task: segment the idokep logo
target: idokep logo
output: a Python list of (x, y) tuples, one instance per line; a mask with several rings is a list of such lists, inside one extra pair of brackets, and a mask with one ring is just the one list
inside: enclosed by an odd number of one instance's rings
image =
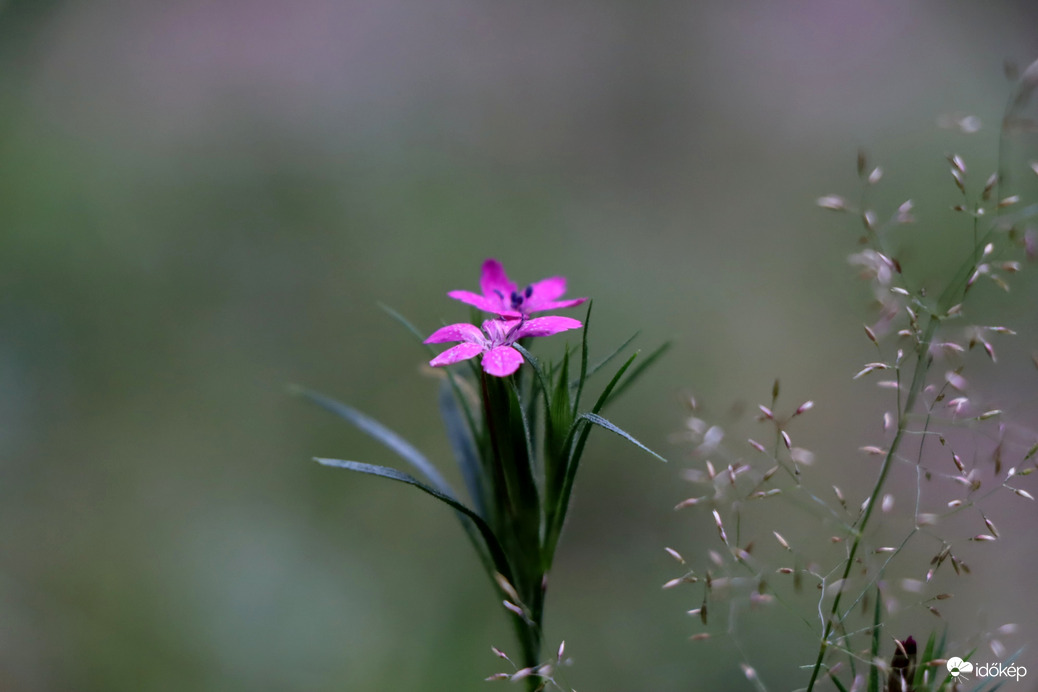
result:
[(945, 665), (948, 666), (948, 672), (952, 673), (952, 677), (958, 677), (958, 676), (968, 672), (973, 672), (973, 664), (963, 660), (956, 656), (952, 656)]
[(956, 657), (951, 657), (946, 663), (947, 668), (952, 677), (958, 677), (967, 673), (973, 672), (974, 667), (972, 663), (964, 661), (962, 658)]
[(1024, 666), (1010, 665), (1004, 665), (1000, 663), (980, 664), (975, 665), (958, 657), (951, 657), (946, 663), (946, 667), (953, 678), (967, 679), (965, 674), (974, 673), (978, 677), (984, 678), (1003, 677), (1014, 678), (1018, 681), (1027, 674), (1027, 670)]

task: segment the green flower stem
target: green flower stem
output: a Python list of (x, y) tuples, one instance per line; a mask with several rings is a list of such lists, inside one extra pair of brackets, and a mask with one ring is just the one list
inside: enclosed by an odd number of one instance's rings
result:
[[(541, 638), (539, 624), (531, 624), (516, 616), (511, 616), (515, 626), (517, 639), (519, 640), (522, 655), (521, 664), (522, 668), (535, 667), (540, 663)], [(528, 691), (534, 692), (542, 681), (536, 676), (530, 676), (526, 679)]]
[[(540, 564), (539, 525), (539, 509), (535, 498), (531, 499), (523, 490), (523, 482), (515, 474), (521, 470), (513, 468), (517, 463), (530, 463), (525, 448), (517, 453), (515, 436), (510, 424), (512, 408), (508, 390), (499, 382), (489, 382), (487, 374), (483, 371), (481, 378), (485, 425), (492, 453), (493, 482), (496, 504), (505, 510), (495, 518), (495, 531), (504, 545), (514, 578), (513, 585), (522, 602), (514, 604), (524, 609), (525, 618), (510, 613), (521, 650), (522, 667), (533, 667), (539, 664), (541, 648), (541, 625), (543, 617), (543, 603), (542, 576), (538, 569), (530, 569)], [(535, 675), (527, 678), (527, 688), (533, 692), (541, 682)], [(513, 599), (495, 584), (501, 594), (508, 600)]]
[(504, 477), (503, 467), (498, 439), (493, 416), (488, 387), (487, 374), (481, 371), (482, 398), (484, 407), (484, 419), (490, 442), (493, 459), (492, 470), (494, 480), (493, 484), (497, 501), (502, 503), (510, 516), (515, 513), (507, 489), (507, 484)]

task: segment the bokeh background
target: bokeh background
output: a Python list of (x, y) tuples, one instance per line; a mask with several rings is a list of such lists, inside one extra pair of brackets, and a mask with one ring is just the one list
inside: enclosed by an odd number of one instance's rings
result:
[[(787, 410), (809, 397), (818, 405), (799, 425), (797, 442), (816, 451), (820, 486), (837, 481), (860, 501), (875, 467), (856, 448), (881, 440), (882, 393), (849, 377), (874, 354), (862, 333), (870, 292), (847, 263), (859, 230), (851, 220), (814, 207), (819, 194), (856, 192), (855, 151), (862, 145), (885, 170), (876, 205), (889, 210), (911, 196), (919, 218), (901, 259), (928, 282), (969, 239), (969, 229), (947, 209), (957, 201), (944, 154), (962, 153), (975, 186), (995, 167), (998, 122), (1010, 90), (1002, 63), (1038, 58), (1038, 13), (1029, 2), (568, 2), (229, 0), (157, 3), (6, 1), (0, 13), (0, 690), (485, 690), (484, 677), (501, 669), (489, 646), (513, 650), (506, 618), (449, 510), (405, 487), (318, 467), (314, 455), (397, 464), (388, 453), (341, 422), (286, 393), (289, 382), (313, 387), (368, 411), (412, 440), (456, 478), (434, 406), (436, 383), (421, 371), (424, 351), (377, 306), (385, 302), (426, 330), (469, 315), (444, 292), (475, 287), (482, 259), (497, 256), (520, 282), (565, 273), (573, 294), (595, 298), (593, 351), (603, 355), (637, 329), (642, 348), (673, 340), (667, 358), (609, 416), (672, 460), (666, 466), (603, 434), (592, 440), (557, 561), (548, 607), (548, 642), (565, 640), (575, 663), (567, 678), (577, 690), (749, 690), (731, 641), (690, 642), (699, 593), (660, 590), (678, 569), (662, 546), (700, 557), (717, 542), (708, 514), (671, 511), (690, 491), (681, 469), (698, 464), (676, 437), (688, 413), (682, 397), (694, 392), (706, 416), (739, 426), (731, 410), (766, 402), (778, 376)], [(991, 508), (1005, 538), (996, 545), (967, 548), (974, 574), (941, 609), (958, 642), (1005, 622), (1022, 623), (1011, 648), (1038, 641), (1032, 504), (1015, 497)], [(1037, 428), (1035, 279), (1024, 275), (1007, 303), (992, 289), (977, 293), (992, 321), (1013, 324), (1021, 336), (1003, 341), (999, 369), (976, 365), (1012, 421)], [(767, 611), (742, 620), (741, 642), (771, 690), (798, 687), (815, 650), (809, 631)], [(892, 635), (923, 634), (944, 624), (924, 611)], [(983, 129), (969, 136), (946, 124), (969, 114)], [(775, 504), (776, 527), (796, 510)], [(1021, 137), (1016, 164), (1034, 157)], [(1038, 673), (1033, 647), (1019, 659)]]

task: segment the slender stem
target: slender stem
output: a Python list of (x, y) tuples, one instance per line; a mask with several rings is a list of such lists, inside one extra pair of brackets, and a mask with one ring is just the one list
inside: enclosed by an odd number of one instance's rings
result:
[[(516, 514), (516, 503), (513, 499), (502, 461), (499, 432), (496, 427), (488, 380), (485, 371), (481, 376), (481, 382), (485, 424), (491, 444), (495, 498), (504, 507), (505, 513), (503, 517), (495, 512), (502, 525), (496, 527), (503, 537), (512, 537), (506, 543), (506, 550), (514, 561), (517, 554), (521, 554), (522, 546), (517, 545), (515, 527), (510, 525), (521, 520)], [(543, 617), (543, 594), (537, 591), (532, 599), (528, 596), (526, 579), (520, 579), (513, 586), (518, 589), (524, 603), (515, 604), (531, 611), (523, 618), (511, 616), (521, 649), (523, 667), (538, 666), (541, 646), (540, 624)], [(527, 689), (534, 692), (542, 681), (536, 676), (529, 676), (527, 680)], [(516, 568), (515, 573), (518, 578), (523, 575), (523, 570)]]
[[(829, 644), (828, 640), (839, 611), (839, 604), (869, 519), (881, 493), (891, 466), (908, 425), (908, 419), (917, 397), (923, 388), (930, 363), (929, 348), (940, 319), (939, 315), (946, 312), (954, 303), (956, 298), (961, 299), (969, 288), (968, 279), (974, 272), (983, 255), (983, 247), (994, 232), (994, 224), (983, 237), (979, 237), (978, 203), (974, 208), (973, 221), (973, 250), (966, 264), (951, 281), (937, 301), (936, 311), (931, 313), (926, 328), (918, 346), (915, 372), (902, 408), (899, 386), (898, 393), (898, 427), (884, 460), (875, 486), (870, 496), (848, 556), (841, 583), (825, 626), (818, 654), (806, 692), (812, 692), (820, 671)], [(1018, 106), (1020, 87), (1018, 86), (1011, 94), (1005, 109), (999, 134), (998, 161), (995, 188), (996, 216), (1000, 216), (1002, 210), (998, 203), (1003, 197), (1008, 178), (1007, 164), (1009, 120)], [(900, 386), (900, 368), (897, 380)], [(873, 236), (873, 240), (878, 242), (880, 238)], [(929, 426), (929, 414), (925, 425)], [(914, 535), (918, 527), (908, 536)]]
[(818, 654), (806, 692), (812, 692), (823, 662), (829, 644), (828, 640), (838, 613), (841, 599), (871, 515), (878, 502), (899, 447), (909, 423), (909, 416), (918, 395), (922, 390), (929, 367), (929, 346), (938, 323), (938, 318), (931, 315), (918, 348), (917, 358), (912, 381), (899, 417), (897, 431), (885, 456), (875, 485), (869, 497), (867, 506), (862, 516), (848, 555), (841, 579), (840, 585), (826, 621)]

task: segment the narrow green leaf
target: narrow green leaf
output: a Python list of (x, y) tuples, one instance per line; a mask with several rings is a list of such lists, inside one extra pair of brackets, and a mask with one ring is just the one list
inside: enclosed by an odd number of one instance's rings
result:
[(583, 390), (588, 374), (588, 331), (589, 327), (591, 310), (593, 301), (589, 301), (585, 317), (582, 333), (581, 356), (580, 376), (578, 380), (576, 392), (571, 408), (572, 411), (578, 411)]
[[(463, 395), (456, 375), (451, 368), (444, 368), (445, 372), (457, 399), (464, 413), (466, 422), (473, 436), (477, 436), (478, 432), (473, 413), (469, 404)], [(403, 326), (413, 335), (430, 355), (436, 355), (436, 350), (432, 345), (424, 343), (426, 336), (412, 323), (401, 314), (385, 304), (379, 302), (377, 305), (392, 318)], [(475, 361), (469, 360), (468, 364), (477, 379), (479, 371)]]
[(570, 353), (569, 346), (567, 345), (562, 359), (558, 374), (552, 372), (552, 378), (555, 379), (555, 397), (563, 397), (565, 401), (561, 403), (568, 410), (571, 403), (569, 396), (569, 367)]
[[(495, 514), (491, 524), (502, 536), (509, 547), (510, 554), (514, 554), (515, 543), (510, 539), (515, 538), (534, 561), (539, 550), (540, 504), (537, 485), (533, 473), (526, 434), (526, 423), (513, 378), (485, 376), (483, 382), (485, 389), (486, 415), (490, 424), (488, 428), (494, 435), (493, 449), (497, 460), (488, 471), (495, 497), (487, 509)], [(518, 564), (515, 569), (522, 570)], [(518, 578), (523, 581), (521, 573)]]
[(395, 453), (414, 467), (442, 494), (453, 496), (453, 492), (439, 471), (412, 445), (393, 431), (372, 418), (349, 406), (318, 393), (301, 387), (292, 387), (293, 391), (328, 411), (341, 417)]
[[(527, 412), (522, 403), (522, 399), (517, 386), (513, 380), (511, 383), (515, 405), (521, 420), (526, 453), (526, 457), (529, 461), (532, 470), (532, 465), (536, 457), (534, 452), (533, 443), (533, 431), (529, 420), (527, 417)], [(535, 482), (533, 487), (536, 488)]]
[(830, 679), (840, 692), (848, 692), (848, 689), (839, 679), (834, 676), (830, 676)]
[[(460, 407), (464, 415), (465, 421), (473, 440), (478, 440), (481, 432), (481, 427), (477, 424), (477, 420), (473, 413), (472, 406), (469, 398), (465, 396), (462, 385), (462, 380), (449, 368), (445, 368), (447, 379), (454, 394), (455, 400)], [(478, 395), (473, 392), (474, 397)]]
[(495, 401), (504, 401), (506, 417), (502, 421), (505, 425), (506, 434), (505, 439), (510, 449), (507, 455), (502, 455), (510, 461), (507, 474), (510, 484), (514, 484), (519, 505), (515, 509), (537, 515), (534, 523), (539, 531), (539, 513), (540, 503), (533, 465), (535, 461), (531, 431), (514, 377), (499, 381), (503, 385), (500, 390), (504, 398)]
[(634, 341), (639, 336), (640, 332), (636, 332), (618, 347), (614, 351), (591, 367), (587, 372), (587, 376), (589, 377), (596, 373), (608, 364)]
[[(546, 533), (548, 549), (545, 554), (548, 561), (544, 568), (550, 567), (550, 561), (564, 522), (575, 477), (586, 442), (590, 432), (590, 423), (581, 417), (577, 417), (568, 432), (562, 448), (568, 455), (559, 463), (554, 463), (551, 473), (546, 477), (548, 502), (547, 509)], [(634, 352), (614, 375), (603, 391), (592, 409), (592, 413), (597, 413), (608, 399), (611, 392), (638, 354)]]
[[(468, 402), (462, 393), (457, 376), (451, 368), (445, 368), (445, 373), (464, 414), (466, 423), (474, 439), (478, 435), (478, 430), (472, 410)], [(435, 355), (436, 351), (433, 346), (424, 342), (426, 337), (404, 316), (384, 303), (380, 302), (376, 304), (392, 318), (403, 326), (413, 335), (430, 355)], [(469, 361), (469, 366), (474, 366), (474, 361)]]
[(562, 361), (560, 372), (551, 374), (556, 381), (549, 412), (553, 434), (549, 440), (553, 455), (562, 441), (560, 437), (568, 431), (572, 423), (573, 413), (570, 407), (570, 393), (568, 388), (569, 370), (568, 366), (569, 356), (568, 346)]
[(640, 442), (628, 433), (601, 416), (593, 413), (583, 413), (581, 418), (612, 432), (622, 437), (639, 448), (664, 462), (668, 461), (667, 460)]
[(452, 507), (474, 526), (482, 542), (493, 563), (493, 567), (512, 582), (512, 572), (504, 552), (497, 538), (487, 523), (475, 512), (451, 496), (425, 484), (410, 475), (393, 468), (353, 461), (325, 458), (314, 458), (319, 463), (327, 467), (339, 468), (389, 479), (411, 485)]
[(538, 383), (544, 392), (547, 393), (551, 391), (548, 386), (548, 382), (537, 358), (530, 353), (526, 348), (518, 343), (515, 343), (511, 345), (522, 354), (524, 358), (532, 367)]
[(541, 390), (545, 406), (544, 410), (545, 414), (545, 435), (550, 440), (554, 434), (552, 423), (551, 409), (552, 405), (552, 391), (542, 369), (537, 359), (524, 347), (517, 343), (512, 346), (517, 349), (531, 366), (534, 372), (536, 381)]
[(545, 506), (551, 508), (557, 496), (558, 484), (555, 479), (562, 479), (569, 457), (570, 432), (572, 428), (575, 412), (571, 407), (571, 393), (569, 389), (568, 347), (560, 368), (552, 374), (554, 381), (554, 392), (545, 414), (546, 418), (545, 433), (543, 438), (544, 460), (544, 474), (545, 492), (547, 499)]
[[(392, 318), (403, 326), (413, 335), (430, 355), (436, 355), (436, 349), (431, 345), (425, 343), (425, 336), (405, 317), (387, 305), (380, 302), (376, 304)], [(471, 409), (467, 401), (462, 394), (457, 377), (451, 368), (445, 368), (446, 375), (465, 414), (466, 421), (474, 437), (477, 431)], [(469, 366), (475, 366), (474, 361), (469, 361)], [(478, 374), (478, 370), (474, 370), (474, 374)]]
[(380, 302), (376, 304), (392, 318), (403, 326), (431, 353), (436, 353), (431, 345), (424, 343), (426, 337), (412, 323), (399, 313), (383, 303)]
[(613, 396), (618, 396), (632, 384), (657, 360), (670, 348), (671, 342), (665, 342), (640, 361), (638, 365), (619, 386)]
[(917, 689), (921, 689), (925, 672), (927, 667), (924, 664), (934, 659), (934, 649), (936, 641), (936, 631), (931, 631), (921, 657), (917, 661), (921, 664), (916, 666), (915, 674), (912, 683), (913, 687)]
[[(402, 315), (388, 306), (380, 302), (376, 304), (392, 318), (406, 328), (423, 346), (430, 355), (435, 355), (436, 351), (433, 346), (424, 342), (426, 337), (408, 320)], [(463, 396), (455, 374), (450, 368), (445, 368), (446, 375), (464, 411), (467, 422), (471, 431), (476, 435), (476, 429), (471, 409)], [(469, 365), (474, 365), (474, 361), (469, 361)]]
[(524, 403), (524, 413), (530, 425), (531, 437), (535, 445), (539, 438), (538, 427), (540, 423), (537, 410), (540, 393), (540, 387), (535, 377), (531, 373), (526, 377), (520, 377), (518, 385), (522, 400)]
[(439, 388), (438, 401), (441, 414), (443, 418), (449, 442), (459, 465), (463, 479), (476, 511), (481, 517), (487, 517), (486, 510), (485, 484), (479, 458), (471, 432), (464, 419), (450, 384), (445, 380)]
[(628, 370), (639, 354), (635, 351), (617, 371), (597, 399), (595, 404), (590, 412), (598, 414), (608, 402), (614, 390), (617, 386), (624, 374)]
[[(545, 536), (545, 569), (550, 568), (554, 552), (565, 520), (572, 491), (582, 455), (593, 423), (601, 425), (596, 421), (603, 421), (608, 424), (607, 429), (620, 430), (597, 414), (609, 399), (611, 393), (638, 355), (634, 352), (617, 371), (599, 397), (591, 412), (578, 416), (571, 427), (563, 447), (569, 454), (568, 460), (556, 469), (556, 475), (549, 477), (550, 487)], [(637, 441), (632, 437), (621, 431), (622, 435), (661, 460), (667, 461)]]
[[(534, 452), (532, 434), (515, 378), (508, 378), (508, 420), (510, 445), (512, 449), (510, 466), (505, 475), (510, 487), (515, 489), (515, 501), (507, 529), (499, 529), (503, 535), (506, 531), (510, 554), (517, 556), (514, 567), (518, 581), (515, 585), (527, 605), (533, 606), (542, 575), (535, 569), (541, 562), (542, 543), (541, 539), (542, 507), (536, 476), (537, 459)], [(532, 584), (539, 584), (535, 591), (528, 588)]]
[[(564, 449), (569, 450), (570, 456), (565, 471), (567, 476), (573, 476), (576, 472), (574, 465), (578, 463), (590, 430), (589, 426), (585, 425), (575, 447), (571, 450), (570, 446), (577, 432), (578, 425), (581, 421), (579, 417), (570, 428)], [(637, 357), (638, 353), (634, 353), (628, 359), (618, 370), (600, 395), (591, 412), (597, 414), (608, 400), (613, 390), (626, 371)]]
[[(880, 640), (880, 632), (882, 620), (882, 596), (877, 586), (874, 610), (874, 620), (872, 630), (870, 661), (874, 661), (879, 656)], [(874, 665), (870, 665), (868, 687), (869, 692), (880, 692), (880, 688), (879, 669)]]

